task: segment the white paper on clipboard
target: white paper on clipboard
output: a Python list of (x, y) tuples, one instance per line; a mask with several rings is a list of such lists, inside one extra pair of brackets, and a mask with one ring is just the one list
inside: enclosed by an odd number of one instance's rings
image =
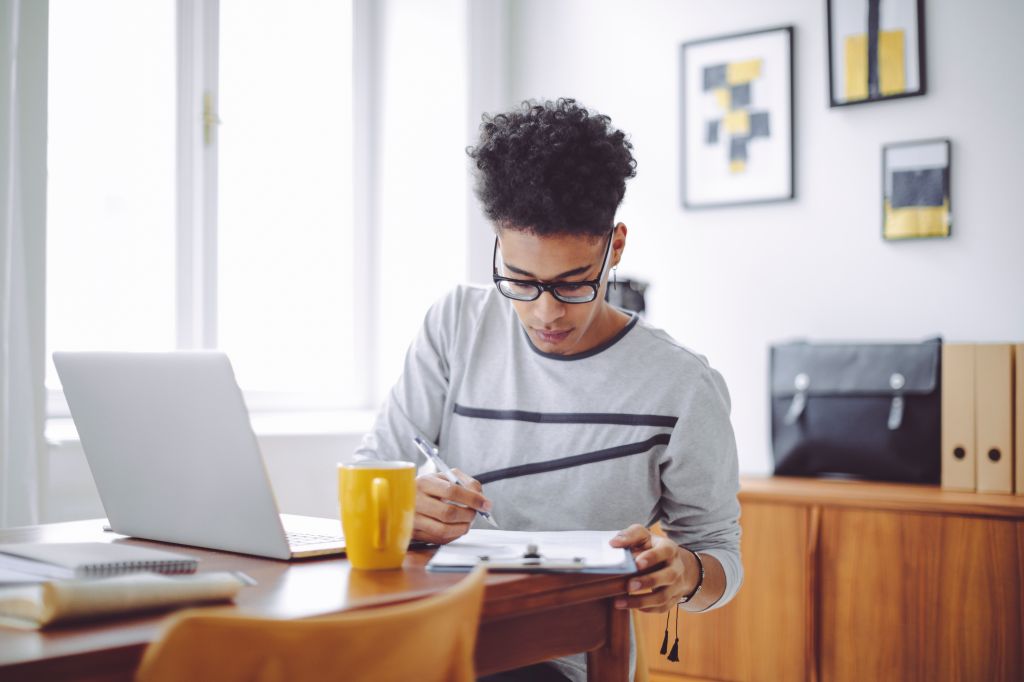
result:
[(511, 531), (484, 529), (471, 529), (467, 534), (449, 544), (441, 546), (427, 565), (429, 571), (468, 571), (480, 563), (492, 570), (541, 572), (569, 572), (623, 574), (635, 572), (636, 568), (631, 552), (625, 549), (610, 547), (609, 542), (619, 531)]

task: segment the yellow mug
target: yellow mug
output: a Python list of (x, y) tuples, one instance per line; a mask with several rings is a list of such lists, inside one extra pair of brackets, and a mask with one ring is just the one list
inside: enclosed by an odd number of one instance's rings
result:
[(416, 470), (413, 463), (402, 461), (363, 461), (339, 465), (339, 500), (347, 556), (352, 566), (361, 569), (392, 569), (401, 567), (412, 535), (416, 489)]

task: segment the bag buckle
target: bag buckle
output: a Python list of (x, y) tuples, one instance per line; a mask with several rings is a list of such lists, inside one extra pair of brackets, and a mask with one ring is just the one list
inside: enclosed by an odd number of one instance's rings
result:
[(906, 382), (904, 377), (901, 373), (897, 372), (890, 375), (890, 388), (896, 392), (891, 402), (888, 420), (888, 428), (892, 431), (898, 430), (901, 426), (904, 412), (904, 397), (899, 393), (904, 387)]
[(784, 424), (790, 426), (796, 423), (806, 408), (807, 398), (807, 391), (809, 387), (809, 376), (805, 373), (800, 373), (795, 376), (794, 382), (795, 394), (788, 410), (784, 418)]

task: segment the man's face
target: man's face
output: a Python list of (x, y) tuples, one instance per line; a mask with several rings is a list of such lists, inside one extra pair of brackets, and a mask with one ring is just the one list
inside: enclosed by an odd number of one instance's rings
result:
[[(625, 226), (619, 224), (614, 231), (608, 262), (597, 297), (589, 303), (571, 304), (559, 300), (546, 290), (534, 302), (509, 299), (532, 342), (542, 352), (561, 355), (571, 355), (585, 352), (605, 341), (617, 332), (621, 325), (616, 326), (616, 312), (604, 299), (608, 273), (618, 260), (625, 242)], [(507, 228), (499, 230), (499, 274), (512, 278), (545, 282), (567, 282), (595, 280), (602, 268), (608, 237), (574, 236), (567, 235), (539, 236), (523, 230)]]

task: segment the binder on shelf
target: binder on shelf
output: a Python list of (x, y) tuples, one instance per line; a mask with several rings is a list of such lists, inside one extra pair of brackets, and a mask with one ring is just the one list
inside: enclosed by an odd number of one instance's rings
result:
[(1024, 495), (1024, 343), (1017, 343), (1015, 347), (1015, 397), (1014, 401), (1015, 423), (1014, 431), (1015, 449), (1014, 463), (1015, 467), (1015, 490), (1018, 495)]
[(1012, 493), (1014, 488), (1013, 443), (1013, 361), (1014, 347), (1010, 344), (980, 344), (975, 347), (975, 377), (976, 471), (978, 492), (995, 493)]
[(975, 351), (973, 344), (944, 344), (942, 348), (941, 373), (941, 486), (946, 489), (972, 491), (976, 490), (975, 435)]

